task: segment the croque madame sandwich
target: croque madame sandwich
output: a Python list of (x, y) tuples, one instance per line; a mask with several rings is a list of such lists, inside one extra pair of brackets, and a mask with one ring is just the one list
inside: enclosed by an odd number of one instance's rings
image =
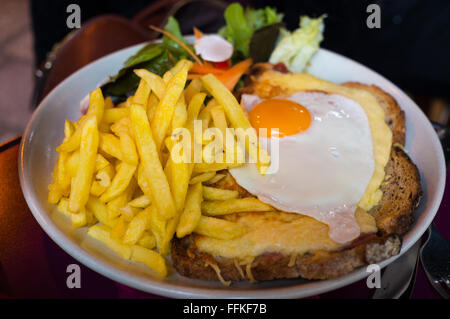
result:
[(227, 176), (211, 186), (238, 191), (241, 198), (256, 197), (270, 208), (265, 211), (232, 213), (221, 217), (245, 226), (246, 231), (242, 236), (232, 239), (219, 239), (194, 233), (172, 241), (172, 259), (175, 269), (184, 276), (207, 280), (220, 280), (225, 283), (242, 280), (259, 281), (286, 278), (328, 279), (344, 275), (363, 265), (376, 263), (400, 253), (402, 235), (408, 231), (413, 221), (413, 212), (419, 202), (422, 192), (418, 170), (403, 148), (405, 140), (405, 119), (403, 111), (391, 96), (376, 86), (357, 83), (334, 84), (309, 75), (292, 73), (268, 63), (254, 65), (245, 87), (237, 94), (254, 128), (277, 128), (276, 134), (265, 138), (278, 138), (278, 167), (273, 173), (261, 176), (252, 163), (223, 171)]

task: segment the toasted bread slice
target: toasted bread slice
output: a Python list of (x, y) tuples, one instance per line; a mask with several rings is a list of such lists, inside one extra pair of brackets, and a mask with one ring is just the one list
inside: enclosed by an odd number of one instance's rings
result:
[[(393, 144), (389, 162), (385, 168), (386, 176), (381, 188), (383, 195), (381, 202), (369, 212), (374, 216), (379, 232), (375, 234), (364, 234), (339, 250), (331, 252), (321, 250), (299, 256), (290, 256), (277, 252), (269, 252), (258, 256), (248, 264), (240, 266), (236, 260), (218, 257), (214, 258), (212, 255), (198, 250), (195, 241), (195, 234), (179, 239), (174, 239), (172, 243), (172, 259), (175, 269), (181, 274), (188, 277), (209, 280), (235, 281), (242, 280), (259, 281), (283, 278), (329, 279), (338, 277), (348, 273), (361, 266), (381, 261), (399, 253), (401, 246), (401, 235), (408, 231), (413, 221), (413, 212), (419, 203), (422, 192), (419, 173), (416, 167), (403, 148), (405, 137), (405, 119), (404, 114), (394, 99), (388, 94), (376, 86), (351, 82), (344, 85), (367, 90), (376, 97), (386, 114), (386, 121), (393, 133)], [(253, 93), (258, 81), (258, 74), (269, 68), (268, 64), (256, 66), (252, 74), (250, 83), (244, 88), (243, 93)], [(227, 188), (239, 189), (241, 196), (250, 196), (239, 185), (231, 183)]]

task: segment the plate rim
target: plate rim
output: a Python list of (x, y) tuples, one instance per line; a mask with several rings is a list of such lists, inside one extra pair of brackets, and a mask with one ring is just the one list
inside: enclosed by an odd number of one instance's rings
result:
[[(24, 197), (34, 217), (45, 232), (56, 244), (72, 257), (92, 270), (117, 282), (145, 292), (161, 296), (177, 298), (301, 298), (319, 294), (341, 288), (364, 278), (364, 267), (359, 268), (346, 275), (330, 280), (315, 281), (282, 287), (272, 287), (259, 290), (244, 289), (234, 290), (211, 288), (203, 288), (179, 286), (174, 283), (159, 281), (150, 277), (143, 282), (142, 278), (130, 272), (119, 269), (91, 255), (80, 246), (71, 240), (51, 219), (47, 211), (41, 212), (33, 196), (34, 191), (29, 174), (24, 167), (24, 160), (27, 154), (26, 144), (29, 139), (32, 127), (35, 119), (55, 92), (73, 77), (82, 72), (96, 62), (126, 50), (136, 49), (152, 41), (134, 45), (115, 51), (92, 62), (73, 73), (56, 86), (41, 102), (32, 115), (25, 129), (20, 145), (18, 161), (19, 179)], [(394, 261), (409, 249), (421, 237), (433, 220), (440, 206), (445, 187), (445, 162), (442, 147), (440, 153), (436, 155), (439, 167), (439, 171), (444, 173), (439, 175), (436, 200), (432, 203), (426, 220), (422, 223), (422, 227), (416, 232), (416, 240), (411, 240), (403, 246), (399, 254), (381, 262), (379, 266), (383, 268)], [(373, 70), (354, 60), (329, 50), (321, 48), (322, 51), (355, 64), (367, 71), (372, 72), (386, 81), (392, 88), (405, 97), (409, 104), (413, 104), (415, 109), (421, 113), (426, 118), (422, 110), (399, 88), (389, 80)], [(434, 131), (429, 120), (427, 120), (428, 128)], [(436, 135), (434, 140), (440, 143)], [(187, 40), (193, 36), (186, 36)]]

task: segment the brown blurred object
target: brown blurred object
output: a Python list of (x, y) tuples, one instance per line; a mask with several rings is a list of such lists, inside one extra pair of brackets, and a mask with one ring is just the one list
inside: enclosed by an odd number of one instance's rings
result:
[(116, 15), (104, 15), (96, 17), (86, 23), (79, 29), (71, 33), (49, 53), (47, 60), (43, 62), (41, 69), (36, 72), (37, 81), (33, 101), (33, 108), (60, 82), (74, 72), (89, 63), (99, 58), (117, 50), (139, 43), (153, 39), (157, 35), (147, 29), (147, 23), (159, 25), (165, 20), (172, 7), (179, 0), (165, 0), (158, 1), (146, 8), (132, 20), (129, 20)]
[(449, 124), (450, 110), (450, 106), (449, 101), (442, 98), (433, 98), (430, 104), (430, 108), (427, 114), (430, 120), (436, 122), (440, 124), (447, 125)]
[(441, 125), (448, 126), (450, 123), (450, 101), (444, 97), (424, 95), (410, 93), (410, 96), (432, 122), (437, 123)]
[(190, 32), (193, 25), (208, 27), (221, 21), (217, 17), (218, 11), (223, 17), (223, 11), (227, 6), (226, 2), (218, 0), (161, 0), (153, 3), (141, 11), (131, 20), (112, 14), (98, 16), (83, 24), (81, 28), (68, 34), (63, 41), (55, 45), (52, 51), (48, 54), (47, 58), (36, 72), (36, 83), (31, 106), (35, 108), (44, 97), (60, 82), (78, 69), (95, 60), (110, 53), (129, 46), (157, 38), (159, 34), (148, 29), (148, 25), (164, 26), (169, 16), (178, 14), (183, 11), (183, 20), (185, 24), (180, 26), (183, 32)]

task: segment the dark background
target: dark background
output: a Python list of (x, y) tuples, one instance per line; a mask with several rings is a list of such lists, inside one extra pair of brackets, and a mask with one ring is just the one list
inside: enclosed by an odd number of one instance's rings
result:
[[(255, 7), (272, 6), (285, 14), (285, 21), (289, 29), (297, 29), (300, 15), (318, 16), (324, 13), (328, 15), (326, 21), (325, 38), (321, 46), (343, 54), (362, 63), (379, 72), (407, 90), (413, 91), (417, 94), (429, 94), (449, 97), (450, 93), (450, 0), (361, 0), (357, 1), (343, 0), (313, 0), (281, 1), (265, 0), (267, 1), (245, 1)], [(62, 39), (67, 32), (65, 10), (69, 3), (77, 3), (81, 6), (82, 20), (85, 21), (96, 15), (107, 13), (114, 13), (130, 18), (152, 2), (144, 0), (122, 1), (124, 0), (90, 1), (32, 0), (32, 13), (35, 44), (36, 63), (41, 62), (54, 43)], [(369, 15), (365, 10), (370, 3), (378, 3), (381, 8), (381, 29), (369, 29), (366, 24), (366, 20)]]

